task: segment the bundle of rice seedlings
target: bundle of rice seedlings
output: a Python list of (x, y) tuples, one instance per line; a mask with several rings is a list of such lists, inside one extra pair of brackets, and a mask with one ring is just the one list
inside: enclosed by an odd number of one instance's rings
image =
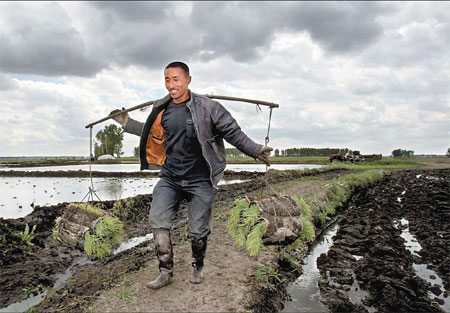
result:
[(57, 218), (54, 233), (56, 237), (64, 243), (73, 246), (82, 246), (87, 255), (91, 258), (103, 258), (112, 254), (112, 250), (114, 246), (120, 243), (123, 232), (123, 223), (117, 218), (112, 216), (106, 211), (94, 207), (90, 204), (86, 203), (73, 203), (68, 205), (63, 216)]
[(119, 219), (117, 218), (105, 215), (104, 217), (97, 222), (95, 228), (95, 232), (91, 233), (90, 230), (85, 233), (84, 245), (84, 249), (86, 253), (89, 257), (98, 258), (103, 258), (112, 254), (112, 248), (116, 245), (120, 243), (123, 232), (123, 225)]

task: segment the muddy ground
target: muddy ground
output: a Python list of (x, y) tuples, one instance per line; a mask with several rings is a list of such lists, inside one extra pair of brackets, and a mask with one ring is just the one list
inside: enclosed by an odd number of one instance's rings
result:
[[(14, 219), (0, 219), (0, 245), (1, 257), (0, 264), (2, 268), (0, 280), (0, 307), (4, 308), (11, 304), (41, 292), (45, 289), (51, 289), (56, 281), (59, 274), (64, 272), (72, 263), (75, 259), (85, 256), (80, 250), (62, 245), (51, 237), (56, 218), (62, 215), (67, 203), (43, 207), (37, 206), (33, 212), (24, 218)], [(78, 311), (89, 303), (89, 297), (99, 291), (117, 284), (117, 278), (129, 271), (136, 271), (146, 262), (154, 262), (153, 249), (133, 249), (101, 261), (97, 261), (81, 268), (67, 287), (51, 291), (47, 298), (38, 308), (44, 311), (53, 310), (58, 311), (62, 308)], [(148, 211), (152, 199), (151, 195), (134, 196), (134, 205), (132, 210), (123, 221), (125, 225), (125, 239), (130, 237), (143, 236), (150, 232), (147, 221)], [(254, 179), (251, 183), (232, 184), (223, 186), (216, 192), (214, 206), (230, 208), (230, 203), (237, 197), (255, 190), (260, 190), (265, 183), (261, 178), (255, 179), (261, 173), (241, 173), (236, 176), (240, 179)], [(303, 176), (295, 171), (286, 171), (281, 174), (268, 175), (267, 180), (274, 184)], [(31, 244), (27, 244), (12, 234), (24, 232), (26, 222), (31, 228), (36, 224), (35, 238), (31, 240)], [(175, 242), (182, 242), (187, 241), (182, 227), (185, 223), (186, 211), (183, 207), (179, 210), (178, 223), (179, 235), (174, 237)], [(322, 174), (318, 176), (327, 177), (339, 174), (342, 170)], [(115, 201), (104, 201), (105, 209), (111, 209)], [(230, 171), (225, 174), (235, 178)], [(71, 304), (71, 295), (75, 300)], [(217, 216), (224, 213), (216, 212)], [(225, 222), (219, 222), (225, 227)], [(222, 234), (227, 231), (224, 227)]]
[[(235, 311), (273, 312), (281, 309), (288, 282), (296, 278), (297, 271), (279, 262), (277, 246), (269, 247), (258, 259), (250, 257), (247, 251), (237, 246), (226, 230), (227, 213), (236, 197), (254, 193), (261, 195), (260, 188), (266, 185), (262, 179), (249, 176), (250, 182), (222, 186), (216, 194), (213, 208), (212, 233), (205, 262), (205, 283), (195, 286), (189, 284), (190, 245), (186, 237), (186, 208), (180, 208), (174, 240), (176, 278), (173, 285), (162, 290), (150, 291), (144, 285), (157, 275), (157, 263), (152, 244), (146, 243), (108, 258), (79, 267), (67, 284), (56, 289), (52, 289), (59, 273), (63, 272), (77, 258), (83, 255), (79, 250), (62, 246), (50, 236), (55, 218), (63, 213), (65, 204), (48, 207), (37, 207), (33, 213), (22, 219), (0, 220), (1, 253), (0, 308), (28, 297), (31, 290), (41, 291), (45, 288), (51, 289), (45, 300), (33, 309), (38, 312), (61, 311), (77, 312), (84, 311), (214, 311), (218, 312)], [(386, 311), (439, 311), (438, 302), (427, 292), (436, 289), (417, 278), (412, 271), (412, 263), (423, 262), (432, 265), (447, 284), (443, 292), (448, 294), (449, 244), (448, 220), (449, 198), (449, 170), (415, 171), (396, 171), (376, 185), (355, 195), (348, 210), (342, 208), (341, 228), (336, 237), (336, 243), (328, 254), (320, 257), (320, 266), (323, 273), (320, 284), (323, 298), (332, 311), (365, 310)], [(268, 180), (276, 189), (290, 195), (302, 196), (321, 188), (332, 178), (348, 172), (340, 170), (317, 174), (300, 175), (295, 170), (269, 175)], [(125, 222), (126, 237), (142, 236), (150, 232), (147, 223), (148, 209), (151, 203), (151, 195), (134, 197), (135, 205)], [(266, 263), (278, 265), (283, 278), (274, 291), (255, 283), (256, 263)], [(416, 235), (423, 249), (419, 258), (408, 254), (397, 229), (392, 225), (401, 217), (408, 219), (411, 232)], [(33, 246), (25, 245), (10, 233), (23, 231), (25, 223), (37, 225), (36, 238), (32, 240)], [(356, 285), (369, 293), (367, 298), (355, 302), (352, 292)], [(417, 179), (418, 172), (438, 179)], [(105, 207), (112, 208), (114, 201), (104, 201)], [(271, 190), (266, 187), (261, 193), (270, 194)], [(353, 255), (362, 256), (357, 262)], [(395, 201), (402, 196), (403, 202)]]
[[(322, 254), (317, 261), (321, 274), (319, 284), (324, 301), (332, 312), (346, 312), (350, 311), (369, 312), (377, 311), (390, 312), (438, 312), (443, 310), (444, 300), (437, 297), (441, 295), (448, 300), (450, 276), (450, 170), (417, 170), (399, 171), (385, 177), (377, 185), (358, 194), (353, 200), (348, 209), (340, 218), (338, 231), (334, 239), (334, 244), (326, 255)], [(436, 272), (443, 282), (444, 286), (436, 284), (437, 277), (430, 277), (428, 282), (419, 277), (414, 269), (413, 264), (424, 264)], [(403, 230), (409, 227), (409, 231), (416, 239), (422, 248), (417, 255), (405, 247), (405, 240), (401, 235)]]

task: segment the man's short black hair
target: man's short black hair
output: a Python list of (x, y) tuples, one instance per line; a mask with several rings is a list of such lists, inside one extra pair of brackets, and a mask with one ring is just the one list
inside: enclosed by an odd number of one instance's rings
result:
[(185, 63), (178, 61), (174, 61), (176, 62), (172, 62), (165, 67), (165, 69), (170, 68), (178, 68), (176, 67), (182, 68), (187, 76), (191, 75), (190, 74), (189, 72), (189, 68)]

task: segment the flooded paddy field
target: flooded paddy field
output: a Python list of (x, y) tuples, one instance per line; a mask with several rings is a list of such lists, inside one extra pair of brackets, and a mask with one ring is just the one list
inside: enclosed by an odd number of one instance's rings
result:
[[(32, 212), (35, 206), (47, 206), (65, 202), (80, 202), (87, 194), (91, 185), (88, 165), (70, 165), (68, 166), (51, 166), (14, 168), (0, 167), (0, 192), (3, 196), (0, 200), (0, 217), (7, 218), (14, 218), (23, 217)], [(139, 171), (139, 164), (96, 164), (92, 166), (93, 173), (93, 183), (96, 194), (102, 200), (117, 200), (144, 194), (151, 194), (158, 180), (158, 171)], [(265, 166), (261, 164), (232, 164), (227, 166), (224, 178), (219, 184), (227, 184), (239, 182), (260, 176), (265, 170)], [(321, 166), (304, 164), (281, 164), (270, 167), (276, 169), (293, 169), (316, 168)]]
[[(0, 171), (36, 171), (40, 172), (51, 171), (89, 171), (89, 164), (81, 164), (77, 165), (44, 166), (22, 167), (0, 166)], [(91, 164), (91, 171), (106, 172), (140, 172), (140, 164)], [(226, 164), (226, 170), (238, 172), (242, 171), (263, 172), (267, 169), (264, 164), (255, 163), (255, 164)], [(279, 170), (302, 169), (306, 168), (311, 169), (320, 167), (323, 165), (309, 164), (273, 164), (269, 167), (272, 169)], [(158, 172), (157, 170), (145, 171), (148, 172)]]
[[(88, 193), (91, 182), (89, 178), (46, 177), (0, 177), (0, 194), (4, 195), (0, 200), (0, 217), (7, 218), (14, 218), (23, 217), (31, 213), (36, 206), (45, 206), (54, 205), (64, 202), (79, 202), (83, 200)], [(159, 178), (156, 177), (144, 178), (108, 177), (106, 178), (93, 178), (94, 189), (98, 197), (102, 200), (118, 200), (143, 194), (151, 194)], [(243, 181), (230, 179), (221, 181), (221, 184), (230, 184)]]

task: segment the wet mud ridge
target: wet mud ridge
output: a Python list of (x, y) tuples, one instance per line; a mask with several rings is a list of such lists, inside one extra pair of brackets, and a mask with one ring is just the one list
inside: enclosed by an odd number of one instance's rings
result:
[(354, 198), (347, 211), (341, 216), (337, 233), (333, 238), (334, 242), (327, 254), (323, 254), (316, 260), (321, 276), (319, 282), (322, 299), (331, 312), (355, 311), (360, 312), (435, 312), (450, 311), (449, 301), (450, 265), (450, 170), (445, 170), (417, 170), (399, 171), (385, 177), (374, 187), (363, 191)]

